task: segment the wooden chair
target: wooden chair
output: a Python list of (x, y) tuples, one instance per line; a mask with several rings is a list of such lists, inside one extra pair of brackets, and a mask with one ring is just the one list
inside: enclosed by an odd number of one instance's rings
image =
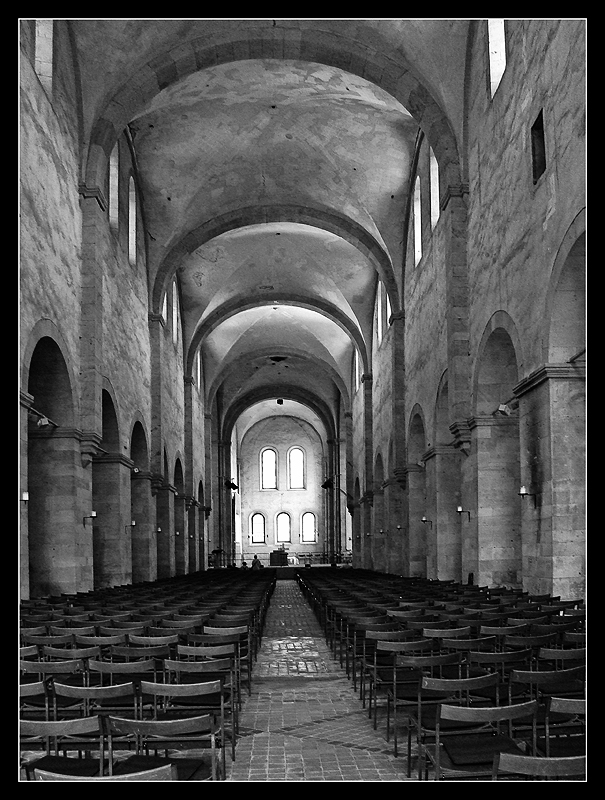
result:
[(238, 681), (240, 685), (245, 685), (248, 695), (251, 695), (253, 661), (252, 648), (248, 626), (232, 626), (217, 627), (210, 625), (204, 625), (202, 634), (193, 634), (189, 635), (187, 642), (191, 644), (204, 642), (215, 644), (223, 644), (236, 643), (236, 664), (238, 672)]
[(239, 709), (237, 691), (234, 659), (230, 657), (200, 661), (164, 660), (164, 667), (168, 684), (198, 684), (202, 682), (217, 680), (221, 681), (221, 691), (213, 694), (205, 693), (201, 696), (181, 697), (178, 702), (179, 707), (188, 709), (193, 707), (203, 712), (211, 712), (222, 715), (224, 734), (231, 739), (231, 758), (235, 759), (236, 742), (239, 728), (238, 713)]
[[(480, 676), (468, 678), (442, 678), (425, 675), (418, 681), (417, 697), (415, 705), (410, 703), (407, 709), (407, 776), (411, 777), (412, 749), (412, 741), (415, 735), (418, 752), (430, 741), (434, 741), (439, 705), (444, 702), (467, 706), (474, 705), (488, 705), (484, 694), (492, 692), (497, 695), (499, 676), (496, 672)], [(473, 726), (473, 722), (453, 723), (446, 724), (447, 731), (458, 730), (463, 731)], [(398, 731), (395, 719), (394, 729), (394, 756), (398, 755), (397, 745)], [(421, 780), (422, 762), (418, 758), (418, 780)]]
[[(223, 740), (227, 737), (226, 726), (225, 697), (229, 691), (224, 688), (225, 678), (222, 676), (212, 680), (196, 683), (157, 683), (141, 681), (141, 696), (138, 719), (172, 720), (211, 713), (217, 720), (221, 739), (221, 753), (224, 769), (225, 765), (225, 748)], [(142, 700), (150, 697), (150, 702)]]
[[(500, 752), (526, 753), (528, 746), (532, 755), (536, 753), (536, 724), (537, 700), (513, 705), (480, 707), (440, 704), (436, 720), (434, 742), (422, 745), (419, 755), (421, 760), (420, 772), (427, 780), (430, 765), (434, 770), (434, 780), (489, 780), (492, 776), (494, 756)], [(523, 724), (522, 733), (515, 723), (533, 719), (529, 735)], [(462, 731), (456, 727), (448, 731), (448, 726), (468, 723), (469, 727)]]
[(581, 779), (586, 777), (586, 755), (563, 757), (548, 757), (532, 756), (523, 754), (502, 752), (495, 754), (492, 773), (492, 780), (513, 780), (521, 778), (525, 780), (554, 780)]
[(133, 682), (100, 686), (73, 686), (53, 680), (51, 684), (51, 702), (55, 719), (67, 719), (71, 717), (82, 717), (113, 713), (137, 718), (139, 710), (139, 703), (137, 695), (136, 686)]
[[(152, 768), (171, 767), (176, 774), (176, 781), (211, 781), (222, 780), (226, 776), (224, 758), (220, 758), (222, 732), (211, 713), (182, 719), (166, 720), (129, 720), (110, 715), (105, 721), (107, 734), (110, 776), (125, 780), (141, 772)], [(122, 759), (114, 759), (114, 753), (120, 749), (135, 749), (134, 754)], [(178, 754), (179, 750), (188, 752), (183, 755)]]
[(33, 780), (42, 781), (60, 781), (64, 782), (71, 781), (103, 782), (114, 781), (122, 782), (129, 781), (135, 781), (142, 782), (149, 781), (153, 782), (162, 781), (172, 781), (179, 780), (176, 768), (172, 763), (152, 769), (144, 770), (139, 772), (127, 773), (123, 775), (95, 776), (86, 776), (88, 777), (64, 775), (35, 768), (33, 770)]
[[(65, 775), (76, 775), (90, 777), (103, 774), (105, 764), (104, 753), (104, 739), (99, 716), (90, 716), (60, 721), (20, 720), (20, 749), (22, 753), (41, 750), (42, 755), (22, 763), (27, 780), (33, 780), (33, 769), (41, 769)], [(90, 755), (94, 752), (99, 752), (95, 758)]]
[(586, 735), (586, 699), (578, 698), (549, 697), (547, 701), (544, 737), (539, 736), (537, 744), (539, 752), (543, 753), (546, 757), (566, 757), (586, 755), (587, 740)]

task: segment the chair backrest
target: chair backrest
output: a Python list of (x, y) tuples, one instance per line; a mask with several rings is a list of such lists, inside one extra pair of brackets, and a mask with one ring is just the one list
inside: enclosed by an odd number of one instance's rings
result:
[(153, 646), (136, 646), (128, 644), (123, 645), (110, 645), (110, 657), (113, 659), (122, 659), (126, 661), (137, 660), (146, 660), (153, 657), (160, 658), (170, 657), (170, 645), (164, 644), (160, 644)]
[(104, 744), (104, 737), (101, 719), (98, 714), (62, 720), (40, 720), (20, 719), (20, 748), (22, 752), (34, 749), (39, 749), (42, 745), (47, 753), (72, 750), (79, 751), (99, 749), (99, 767), (103, 764)]
[(144, 647), (148, 647), (164, 645), (178, 644), (179, 640), (179, 634), (172, 634), (153, 636), (144, 636), (132, 634), (128, 634), (128, 642), (135, 646)]
[(194, 645), (177, 645), (177, 656), (181, 657), (186, 656), (190, 658), (208, 659), (219, 658), (229, 656), (234, 658), (236, 654), (235, 643), (230, 643), (222, 645), (206, 645), (202, 644)]
[(496, 754), (494, 758), (492, 780), (497, 780), (500, 775), (520, 775), (538, 778), (555, 779), (586, 776), (586, 756), (548, 757), (501, 752)]
[(537, 697), (543, 689), (548, 690), (548, 685), (555, 685), (558, 687), (567, 686), (570, 690), (575, 687), (579, 690), (582, 685), (585, 678), (585, 666), (579, 666), (570, 669), (541, 671), (537, 670), (511, 670), (509, 677), (509, 689), (512, 691), (514, 684), (524, 684), (531, 695)]
[(120, 781), (118, 782), (147, 781), (178, 781), (176, 766), (172, 763), (152, 769), (119, 775), (97, 776), (90, 777), (55, 773), (33, 767), (33, 779), (36, 781), (56, 781), (69, 782), (76, 781), (97, 782)]

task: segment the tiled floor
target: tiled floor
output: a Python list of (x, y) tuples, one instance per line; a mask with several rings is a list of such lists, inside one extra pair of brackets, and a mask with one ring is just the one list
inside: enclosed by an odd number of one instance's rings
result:
[(327, 647), (320, 627), (295, 580), (278, 580), (267, 616), (262, 644), (254, 670), (251, 696), (245, 698), (235, 762), (229, 762), (227, 780), (239, 782), (260, 781), (393, 781), (412, 780), (406, 777), (407, 759), (403, 756), (396, 758), (392, 755), (392, 745), (386, 741), (384, 723), (375, 731), (350, 681)]

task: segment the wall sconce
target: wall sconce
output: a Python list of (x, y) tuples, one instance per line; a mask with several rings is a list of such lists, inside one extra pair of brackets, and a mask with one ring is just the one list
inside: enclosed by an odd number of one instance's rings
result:
[(27, 491), (23, 491), (25, 492), (22, 492), (22, 496), (21, 500), (26, 503), (29, 501), (29, 494)]
[(233, 482), (230, 480), (226, 480), (224, 485), (234, 491), (237, 491), (239, 487)]
[(400, 533), (402, 529), (402, 526), (401, 525), (397, 525), (396, 528), (398, 533)]
[(469, 521), (470, 521), (471, 516), (470, 515), (470, 511), (464, 511), (461, 505), (458, 505), (457, 508), (457, 512), (460, 516), (463, 513), (467, 513)]
[(83, 517), (83, 524), (85, 527), (86, 523), (86, 519), (92, 519), (96, 518), (97, 515), (95, 511), (91, 511), (90, 515), (86, 516)]
[(136, 521), (134, 520), (132, 520), (130, 524), (125, 526), (125, 531), (127, 532), (129, 528), (135, 527), (136, 525)]
[(175, 535), (178, 536), (180, 535), (180, 532), (179, 531), (175, 531)]
[[(425, 515), (421, 518), (421, 522), (425, 524), (429, 524), (432, 529), (432, 521), (427, 519)], [(460, 508), (459, 510), (461, 510)]]
[(534, 505), (534, 507), (538, 507), (537, 506), (536, 496), (535, 493), (531, 493), (528, 491), (526, 486), (522, 485), (519, 490), (518, 495), (523, 499), (529, 496), (533, 497)]

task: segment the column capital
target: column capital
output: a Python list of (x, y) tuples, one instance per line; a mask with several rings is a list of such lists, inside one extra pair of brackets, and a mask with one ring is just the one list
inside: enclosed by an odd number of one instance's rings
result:
[(149, 311), (148, 316), (148, 322), (153, 322), (158, 323), (165, 328), (166, 322), (163, 315), (154, 313)]

